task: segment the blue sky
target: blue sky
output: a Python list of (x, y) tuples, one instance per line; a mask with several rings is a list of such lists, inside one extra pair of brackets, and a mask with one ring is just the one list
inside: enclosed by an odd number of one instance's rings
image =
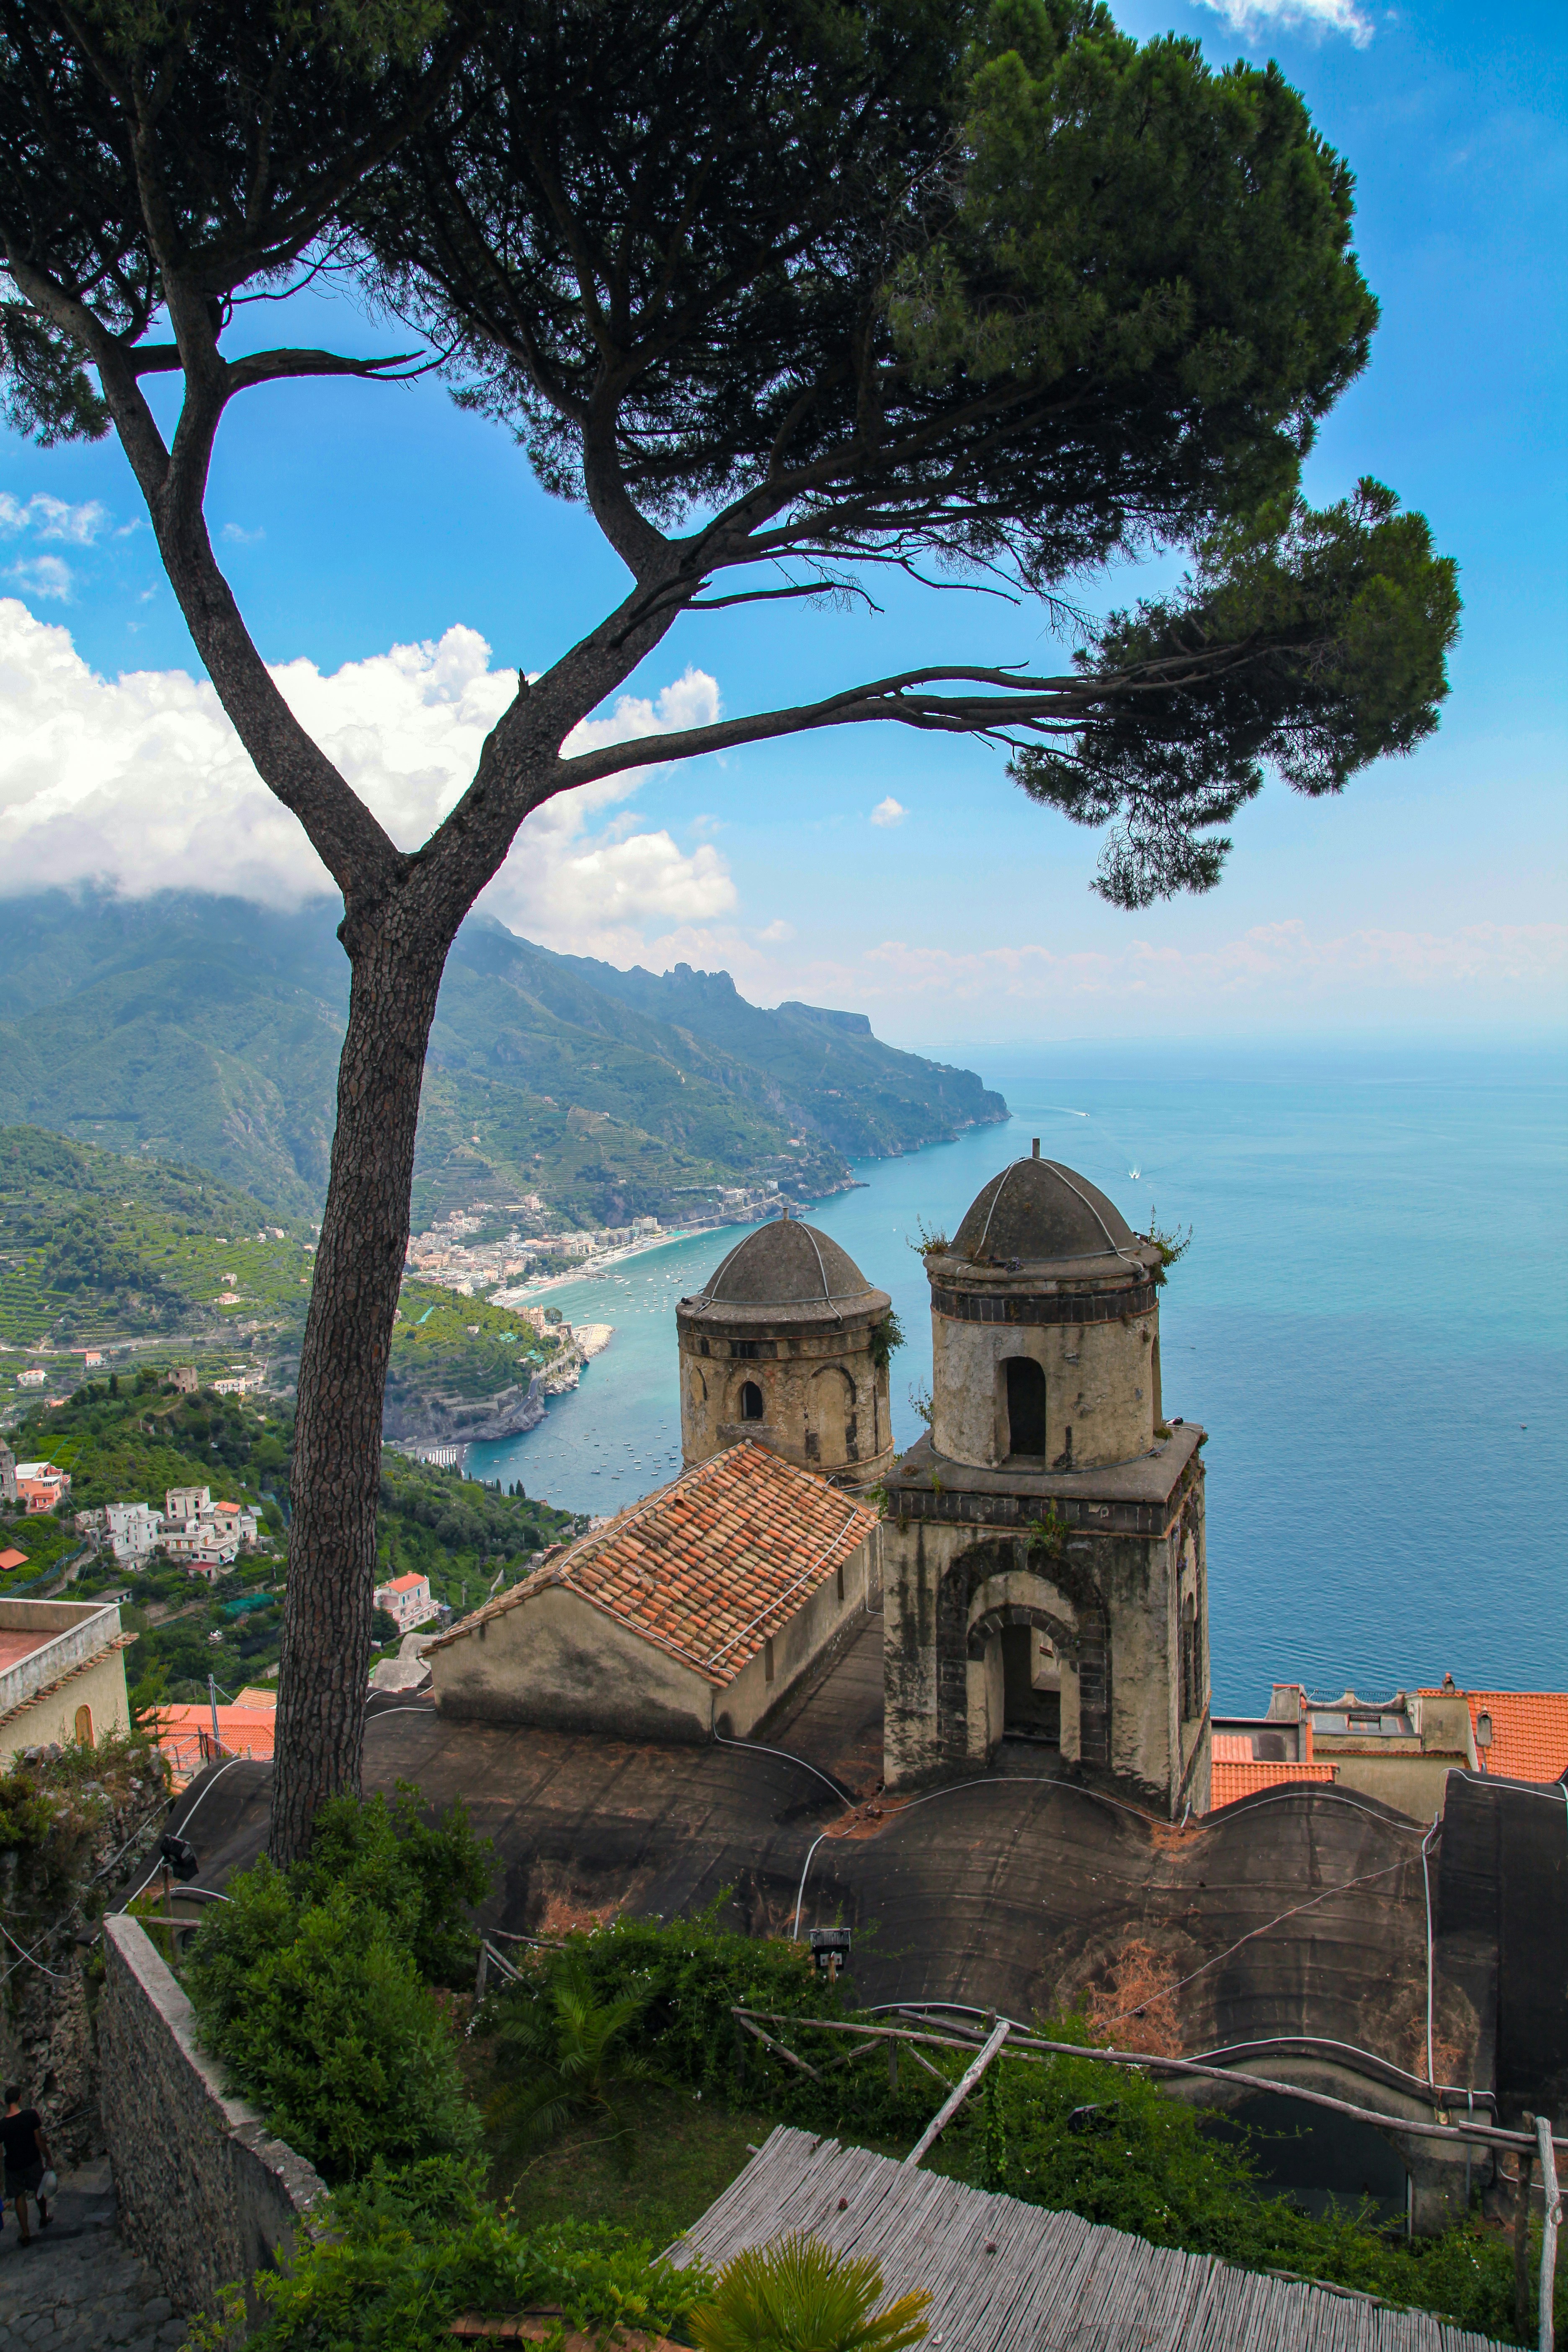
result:
[[(761, 1002), (793, 995), (864, 1007), (882, 1034), (927, 1046), (1091, 1035), (1556, 1032), (1563, 1017), (1564, 664), (1562, 250), (1568, 175), (1562, 10), (1315, 0), (1246, 12), (1126, 0), (1116, 14), (1131, 31), (1196, 33), (1212, 58), (1276, 56), (1358, 175), (1358, 251), (1384, 311), (1370, 369), (1330, 420), (1310, 466), (1309, 492), (1321, 502), (1371, 471), (1429, 515), (1439, 546), (1458, 557), (1467, 614), (1441, 734), (1412, 758), (1362, 777), (1340, 803), (1306, 803), (1275, 788), (1238, 820), (1228, 877), (1216, 894), (1129, 918), (1089, 894), (1097, 841), (1023, 802), (990, 751), (868, 728), (649, 772), (635, 791), (531, 820), (492, 907), (533, 937), (621, 961), (725, 966)], [(377, 804), (412, 839), (455, 782), (511, 667), (540, 668), (619, 594), (623, 576), (584, 514), (545, 499), (510, 442), (426, 385), (279, 387), (247, 395), (225, 424), (208, 505), (221, 554), (260, 646)], [(210, 700), (116, 447), (45, 452), (8, 436), (0, 468), (0, 866), (8, 887), (95, 876), (131, 889), (215, 880), (276, 899), (310, 891), (313, 874), (284, 816), (258, 803)], [(904, 591), (876, 618), (782, 609), (688, 618), (648, 663), (621, 730), (667, 719), (790, 700), (928, 657), (1057, 659), (1034, 616), (979, 599)], [(368, 343), (363, 325), (341, 319), (302, 322), (301, 332)]]

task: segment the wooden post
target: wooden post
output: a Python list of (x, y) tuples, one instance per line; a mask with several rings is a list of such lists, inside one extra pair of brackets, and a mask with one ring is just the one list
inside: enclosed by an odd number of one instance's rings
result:
[(896, 2040), (889, 2039), (887, 2045), (887, 2064), (889, 2086), (890, 2091), (896, 2095), (899, 2087), (899, 2046)]
[(1537, 2116), (1536, 2128), (1543, 2191), (1543, 2221), (1539, 2284), (1539, 2352), (1554, 2352), (1554, 2308), (1556, 2242), (1562, 2214), (1550, 2118)]
[[(1527, 2334), (1530, 2314), (1530, 2292), (1528, 2231), (1533, 2152), (1524, 2149), (1519, 2156), (1520, 2168), (1513, 2229), (1514, 2242), (1514, 2313), (1516, 2331), (1522, 2341)], [(1533, 2128), (1535, 2118), (1527, 2112), (1524, 2118), (1527, 2127)]]
[(916, 2167), (965, 2101), (1005, 2043), (1011, 2030), (1010, 2021), (1004, 2020), (994, 2025), (983, 2047), (902, 2163), (907, 2169)]

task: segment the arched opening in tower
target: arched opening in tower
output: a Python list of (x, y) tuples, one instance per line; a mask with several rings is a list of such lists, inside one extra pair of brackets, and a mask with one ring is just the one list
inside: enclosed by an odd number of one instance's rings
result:
[(762, 1390), (756, 1382), (748, 1381), (742, 1384), (741, 1391), (741, 1419), (745, 1422), (762, 1422), (764, 1417), (764, 1406)]
[(1043, 1368), (1032, 1358), (1016, 1358), (1006, 1360), (1006, 1399), (1010, 1454), (1044, 1458), (1047, 1448), (1046, 1379)]
[(1061, 1712), (1060, 1664), (1052, 1639), (1032, 1623), (1005, 1625), (1000, 1635), (1003, 1659), (1005, 1736), (1059, 1746)]

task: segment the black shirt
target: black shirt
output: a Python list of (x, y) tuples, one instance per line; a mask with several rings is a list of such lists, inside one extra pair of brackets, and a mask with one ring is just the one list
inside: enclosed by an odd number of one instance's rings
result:
[(13, 2172), (24, 2172), (41, 2160), (36, 2137), (40, 2127), (40, 2118), (37, 2111), (29, 2108), (0, 2117), (0, 2145), (4, 2149), (5, 2170)]

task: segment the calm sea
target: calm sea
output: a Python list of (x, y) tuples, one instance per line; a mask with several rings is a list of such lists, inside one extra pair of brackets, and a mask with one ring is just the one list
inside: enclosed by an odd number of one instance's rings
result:
[[(909, 1395), (931, 1376), (929, 1296), (914, 1249), (920, 1224), (951, 1231), (985, 1179), (1039, 1136), (1043, 1153), (1081, 1170), (1117, 1201), (1134, 1225), (1192, 1226), (1193, 1243), (1161, 1297), (1164, 1408), (1205, 1425), (1215, 1703), (1221, 1713), (1261, 1709), (1276, 1679), (1371, 1695), (1454, 1675), (1477, 1687), (1568, 1688), (1568, 1589), (1563, 1533), (1568, 1478), (1568, 1318), (1561, 1261), (1568, 1076), (1558, 1055), (1215, 1051), (1096, 1046), (973, 1056), (1014, 1108), (1011, 1122), (898, 1160), (858, 1164), (864, 1187), (810, 1212), (893, 1298), (909, 1339), (892, 1366), (895, 1430), (903, 1444), (920, 1432)], [(612, 1345), (528, 1437), (472, 1451), (470, 1475), (512, 1481), (559, 1505), (605, 1513), (647, 1491), (679, 1467), (674, 1307), (740, 1236), (734, 1230), (664, 1248), (549, 1294), (571, 1320), (613, 1323)]]

